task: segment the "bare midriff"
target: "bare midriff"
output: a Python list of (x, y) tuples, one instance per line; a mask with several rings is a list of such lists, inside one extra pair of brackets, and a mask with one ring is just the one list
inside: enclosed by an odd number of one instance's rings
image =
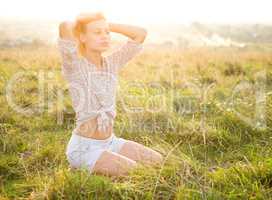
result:
[(113, 128), (112, 123), (107, 127), (105, 131), (98, 131), (97, 127), (98, 127), (97, 121), (97, 117), (96, 117), (88, 120), (80, 125), (77, 132), (78, 135), (86, 137), (95, 139), (102, 140), (106, 139), (110, 137), (113, 131)]

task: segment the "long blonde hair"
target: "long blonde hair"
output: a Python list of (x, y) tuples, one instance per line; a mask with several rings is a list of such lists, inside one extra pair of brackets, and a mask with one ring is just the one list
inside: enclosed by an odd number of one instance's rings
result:
[(80, 39), (80, 34), (82, 33), (86, 33), (86, 25), (91, 22), (103, 19), (106, 20), (106, 18), (102, 12), (96, 12), (94, 13), (82, 13), (78, 15), (76, 19), (74, 28), (73, 29), (73, 33), (79, 44), (78, 49), (78, 54), (82, 57), (85, 52), (85, 45)]

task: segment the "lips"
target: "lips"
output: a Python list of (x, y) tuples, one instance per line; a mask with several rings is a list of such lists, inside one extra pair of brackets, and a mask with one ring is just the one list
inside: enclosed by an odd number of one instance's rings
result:
[(109, 45), (109, 42), (101, 42), (101, 46), (102, 45), (106, 46)]

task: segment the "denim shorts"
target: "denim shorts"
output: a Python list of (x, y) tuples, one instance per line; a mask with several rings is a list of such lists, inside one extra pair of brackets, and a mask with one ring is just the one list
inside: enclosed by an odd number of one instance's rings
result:
[(71, 136), (66, 148), (66, 156), (69, 163), (72, 168), (83, 168), (88, 169), (92, 174), (95, 163), (98, 159), (103, 152), (103, 151), (108, 150), (113, 152), (118, 153), (123, 145), (127, 140), (123, 138), (119, 137), (117, 137), (114, 132), (109, 138), (105, 139), (95, 139), (82, 136), (75, 134), (75, 132), (72, 132), (72, 136)]

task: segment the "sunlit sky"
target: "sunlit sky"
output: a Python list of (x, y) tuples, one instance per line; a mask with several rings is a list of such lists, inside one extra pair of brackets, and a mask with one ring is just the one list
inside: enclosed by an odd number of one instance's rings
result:
[(188, 23), (195, 21), (213, 23), (266, 23), (271, 23), (272, 19), (272, 14), (271, 10), (272, 4), (269, 0), (197, 0), (144, 0), (135, 0), (131, 1), (127, 0), (52, 0), (5, 0), (1, 2), (0, 11), (0, 16), (9, 17), (15, 17), (20, 19), (31, 18), (61, 20), (66, 19), (73, 19), (79, 12), (98, 11), (104, 12), (107, 18), (112, 21), (120, 22), (149, 23), (153, 24), (170, 23)]

